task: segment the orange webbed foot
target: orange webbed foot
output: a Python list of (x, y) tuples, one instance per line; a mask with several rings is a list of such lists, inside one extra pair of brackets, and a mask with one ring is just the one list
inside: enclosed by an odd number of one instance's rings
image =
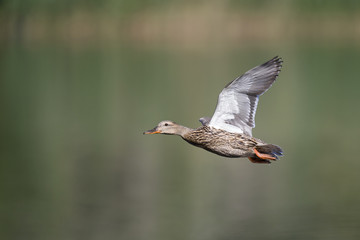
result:
[(277, 158), (269, 154), (260, 153), (259, 151), (254, 148), (253, 150), (257, 157), (261, 158), (259, 159), (270, 160), (276, 160)]

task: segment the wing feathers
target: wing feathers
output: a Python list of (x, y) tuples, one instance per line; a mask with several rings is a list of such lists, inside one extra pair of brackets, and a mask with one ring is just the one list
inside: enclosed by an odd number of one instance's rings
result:
[(251, 131), (254, 126), (255, 128), (255, 117), (258, 101), (258, 97), (268, 90), (276, 79), (281, 69), (282, 63), (282, 58), (276, 57), (269, 61), (248, 71), (243, 75), (230, 82), (222, 91), (219, 96), (217, 106), (214, 114), (210, 121), (209, 126), (233, 132), (247, 134), (251, 136)]
[(231, 82), (226, 86), (224, 90), (228, 88), (233, 88), (237, 90), (242, 93), (249, 95), (257, 95), (257, 96), (261, 95), (270, 88), (273, 82), (274, 82), (280, 71), (282, 66), (282, 59), (278, 57), (274, 57), (274, 58), (267, 62), (248, 71), (244, 74)]

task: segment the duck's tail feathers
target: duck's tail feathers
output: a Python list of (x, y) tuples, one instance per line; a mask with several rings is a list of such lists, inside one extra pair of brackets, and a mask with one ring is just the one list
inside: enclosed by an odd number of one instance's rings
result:
[(271, 144), (267, 144), (265, 145), (260, 145), (255, 147), (254, 149), (254, 153), (255, 155), (251, 157), (249, 157), (249, 160), (255, 163), (270, 163), (269, 159), (270, 160), (274, 160), (274, 161), (278, 159), (278, 156), (282, 156), (284, 154), (283, 153), (282, 149), (278, 146)]

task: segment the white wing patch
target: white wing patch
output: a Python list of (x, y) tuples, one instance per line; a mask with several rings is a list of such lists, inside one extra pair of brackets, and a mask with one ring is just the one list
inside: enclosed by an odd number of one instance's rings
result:
[(250, 110), (249, 112), (250, 101), (246, 94), (237, 94), (233, 91), (222, 91), (220, 95), (219, 94), (218, 104), (216, 108), (215, 113), (222, 113), (220, 114), (214, 114), (209, 124), (209, 126), (216, 128), (225, 130), (234, 133), (243, 133), (247, 134), (251, 136), (251, 128), (247, 127), (246, 123), (241, 119), (239, 119), (239, 116), (243, 116), (247, 120), (250, 116)]

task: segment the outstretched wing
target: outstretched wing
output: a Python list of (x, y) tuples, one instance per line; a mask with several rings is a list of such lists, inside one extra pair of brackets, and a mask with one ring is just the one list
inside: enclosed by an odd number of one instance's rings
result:
[(250, 70), (243, 75), (230, 82), (222, 91), (219, 96), (217, 106), (209, 124), (212, 127), (236, 133), (243, 133), (252, 136), (252, 130), (255, 126), (255, 117), (258, 101), (258, 97), (268, 90), (276, 79), (280, 71), (282, 64), (282, 58), (276, 57), (267, 62)]

